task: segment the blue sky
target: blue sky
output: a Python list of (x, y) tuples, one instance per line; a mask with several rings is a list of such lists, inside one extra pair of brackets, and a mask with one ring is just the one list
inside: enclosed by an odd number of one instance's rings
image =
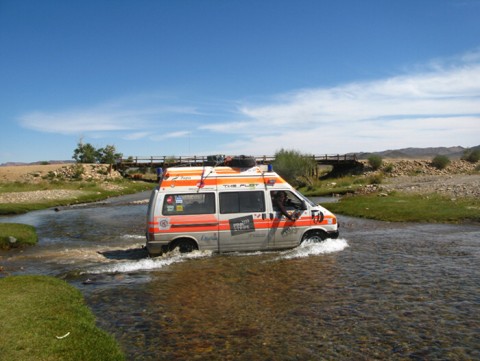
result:
[(469, 147), (480, 145), (480, 0), (157, 0), (56, 0), (0, 0), (0, 164), (8, 161), (25, 162), (71, 159), (78, 142), (90, 143), (98, 148), (111, 145), (126, 156), (235, 154), (270, 155), (283, 148), (314, 154), (331, 154), (416, 147), (457, 146)]

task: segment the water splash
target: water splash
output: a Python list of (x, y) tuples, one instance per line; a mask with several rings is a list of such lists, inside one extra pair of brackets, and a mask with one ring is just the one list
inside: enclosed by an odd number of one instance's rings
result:
[[(90, 269), (87, 273), (92, 274), (132, 273), (130, 272), (157, 270), (178, 263), (194, 259), (210, 257), (213, 253), (210, 251), (196, 251), (189, 253), (181, 253), (174, 251), (159, 257), (124, 260)], [(278, 260), (289, 259), (303, 258), (342, 251), (349, 246), (345, 239), (328, 239), (322, 242), (306, 241), (297, 247), (288, 251), (278, 252), (261, 252), (239, 253), (230, 254), (230, 256), (260, 256), (273, 253), (279, 254), (279, 257), (273, 258), (274, 261)]]
[(187, 253), (171, 252), (164, 255), (164, 256), (152, 258), (147, 258), (136, 260), (119, 262), (112, 264), (101, 266), (88, 271), (88, 273), (94, 274), (117, 273), (127, 273), (139, 271), (144, 271), (157, 270), (170, 265), (192, 259), (210, 257), (213, 253), (209, 251), (193, 251), (195, 252)]
[(121, 238), (126, 239), (145, 239), (145, 235), (131, 234), (124, 234), (126, 235), (122, 235)]
[(279, 259), (288, 259), (305, 258), (310, 256), (314, 256), (333, 253), (342, 251), (349, 246), (346, 239), (327, 239), (321, 242), (316, 242), (307, 240), (294, 249), (282, 252), (281, 253)]

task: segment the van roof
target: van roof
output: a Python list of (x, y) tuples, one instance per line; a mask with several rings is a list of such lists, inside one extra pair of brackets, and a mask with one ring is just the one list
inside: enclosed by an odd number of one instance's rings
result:
[(265, 171), (262, 167), (256, 166), (249, 168), (237, 168), (225, 166), (219, 166), (215, 167), (209, 166), (203, 167), (175, 167), (167, 168), (161, 181), (161, 188), (166, 189), (167, 187), (174, 188), (182, 187), (184, 190), (213, 189), (265, 189), (266, 186), (274, 188), (276, 186), (290, 187), (286, 181), (276, 173)]
[[(165, 176), (182, 175), (203, 175), (209, 174), (210, 176), (219, 175), (228, 175), (251, 174), (258, 174), (267, 173), (258, 166), (256, 166), (249, 168), (238, 168), (226, 166), (196, 166), (194, 167), (171, 167), (166, 169)], [(267, 172), (270, 174), (277, 174), (274, 172)]]

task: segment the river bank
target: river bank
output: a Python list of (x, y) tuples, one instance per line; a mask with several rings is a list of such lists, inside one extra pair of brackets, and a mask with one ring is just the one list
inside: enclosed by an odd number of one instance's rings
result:
[[(386, 213), (396, 211), (398, 204), (384, 206), (385, 200), (381, 201), (376, 197), (359, 198), (366, 195), (378, 195), (385, 198), (390, 197), (392, 203), (401, 203), (406, 207), (405, 216), (414, 208), (405, 202), (413, 204), (425, 203), (424, 210), (435, 210), (437, 201), (440, 206), (447, 198), (449, 214), (441, 218), (451, 222), (461, 222), (465, 219), (476, 220), (480, 211), (480, 174), (479, 165), (460, 160), (452, 161), (445, 169), (439, 170), (426, 160), (385, 160), (379, 170), (373, 170), (365, 163), (365, 171), (362, 175), (351, 176), (346, 182), (343, 178), (331, 179), (319, 187), (325, 187), (328, 194), (342, 193), (341, 189), (356, 199), (346, 211), (348, 215), (366, 217), (374, 213), (363, 211), (357, 214), (355, 203), (360, 204), (368, 203), (367, 209), (373, 210), (379, 202), (383, 210), (374, 217), (377, 219), (407, 221), (396, 214), (392, 217)], [(104, 165), (56, 164), (0, 167), (0, 210), (5, 209), (4, 214), (8, 214), (9, 209), (31, 210), (103, 199), (114, 196), (154, 188), (154, 183), (146, 183), (139, 185), (123, 179), (119, 173)], [(432, 219), (442, 222), (436, 216), (425, 214), (425, 220)], [(344, 213), (346, 204), (341, 208)], [(466, 208), (468, 214), (463, 213)]]
[(372, 184), (359, 188), (356, 192), (361, 194), (377, 192), (382, 192), (387, 193), (395, 191), (403, 192), (411, 194), (437, 194), (446, 196), (450, 198), (480, 198), (480, 167), (478, 163), (472, 163), (462, 160), (453, 161), (444, 169), (438, 169), (433, 166), (430, 161), (422, 160), (385, 160), (379, 170), (368, 170), (362, 175), (365, 177), (381, 177), (381, 182), (378, 184)]

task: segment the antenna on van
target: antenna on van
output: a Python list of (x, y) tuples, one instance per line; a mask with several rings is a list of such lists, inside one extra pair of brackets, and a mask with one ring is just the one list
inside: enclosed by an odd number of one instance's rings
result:
[[(212, 173), (214, 168), (223, 162), (223, 157), (220, 162), (220, 159), (216, 159), (215, 162), (210, 171), (206, 176), (205, 173), (205, 161), (202, 165), (202, 173), (201, 178), (198, 184), (197, 185), (197, 192), (199, 192), (199, 190), (205, 186), (204, 182), (207, 177)], [(212, 159), (209, 159), (210, 162), (213, 158), (214, 157), (218, 157), (216, 156), (212, 156), (211, 155)]]

